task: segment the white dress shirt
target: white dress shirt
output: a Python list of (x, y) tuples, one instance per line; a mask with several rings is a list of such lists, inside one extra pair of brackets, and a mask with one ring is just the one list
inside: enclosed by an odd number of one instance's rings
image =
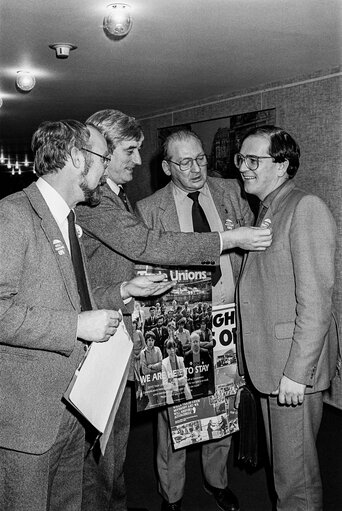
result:
[(70, 254), (70, 247), (68, 227), (68, 220), (67, 218), (70, 212), (70, 208), (62, 197), (44, 178), (40, 177), (37, 181), (36, 184), (46, 203), (60, 230), (63, 236), (66, 245)]

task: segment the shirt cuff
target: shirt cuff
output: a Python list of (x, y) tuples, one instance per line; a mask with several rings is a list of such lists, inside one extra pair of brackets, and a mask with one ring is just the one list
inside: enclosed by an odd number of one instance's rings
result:
[[(123, 299), (123, 303), (126, 305), (132, 301), (133, 297), (127, 297), (129, 298)], [(122, 288), (123, 286), (126, 282), (125, 281), (121, 283), (120, 288), (120, 294), (122, 298), (123, 291), (122, 293)]]
[(220, 232), (218, 232), (220, 239), (220, 254), (222, 254), (223, 244), (222, 236)]

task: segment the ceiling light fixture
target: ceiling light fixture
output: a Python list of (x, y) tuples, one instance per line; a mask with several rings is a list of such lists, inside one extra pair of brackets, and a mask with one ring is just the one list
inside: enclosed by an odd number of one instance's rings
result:
[(56, 53), (56, 57), (61, 59), (65, 59), (69, 57), (70, 50), (71, 51), (77, 49), (77, 46), (73, 44), (69, 43), (55, 43), (49, 45), (49, 48), (54, 49)]
[(126, 4), (122, 3), (112, 3), (107, 6), (107, 13), (103, 20), (103, 27), (106, 32), (115, 37), (120, 38), (124, 37), (128, 34), (132, 27), (133, 21), (130, 12), (130, 6)]
[(36, 82), (35, 77), (30, 71), (22, 71), (22, 70), (17, 72), (16, 81), (17, 88), (18, 88), (23, 92), (28, 92), (32, 90), (35, 85)]

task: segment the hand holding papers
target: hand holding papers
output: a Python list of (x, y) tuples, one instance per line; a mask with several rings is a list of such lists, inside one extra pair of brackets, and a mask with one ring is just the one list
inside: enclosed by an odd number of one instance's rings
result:
[(102, 453), (104, 451), (125, 386), (129, 367), (131, 353), (133, 345), (123, 322), (121, 322), (116, 332), (106, 343), (92, 343), (83, 361), (78, 369), (65, 394), (65, 398), (102, 434), (100, 441)]

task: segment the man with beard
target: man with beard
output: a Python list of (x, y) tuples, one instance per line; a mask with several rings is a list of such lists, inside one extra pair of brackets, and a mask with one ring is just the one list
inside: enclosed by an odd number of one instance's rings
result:
[[(115, 332), (120, 320), (119, 314), (113, 310), (92, 310), (92, 298), (88, 285), (75, 229), (73, 209), (79, 201), (97, 202), (109, 156), (106, 141), (96, 128), (71, 120), (42, 123), (33, 136), (32, 147), (35, 154), (35, 170), (40, 179), (27, 188), (0, 201), (0, 327), (1, 333), (0, 364), (0, 418), (0, 509), (45, 511), (51, 509), (80, 510), (81, 501), (84, 436), (83, 428), (71, 409), (61, 399), (90, 342), (105, 342)], [(78, 270), (74, 265), (76, 249), (78, 256)]]

